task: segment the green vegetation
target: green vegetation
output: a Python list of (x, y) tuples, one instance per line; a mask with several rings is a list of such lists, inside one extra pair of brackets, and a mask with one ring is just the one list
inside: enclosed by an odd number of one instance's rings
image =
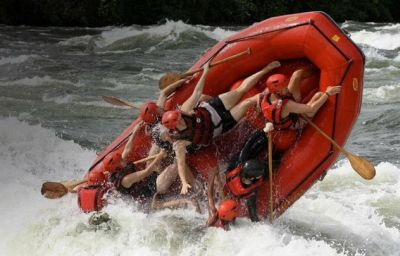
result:
[(0, 23), (12, 25), (61, 26), (103, 26), (108, 25), (155, 24), (166, 19), (177, 20), (182, 20), (187, 23), (194, 24), (223, 25), (247, 25), (273, 16), (308, 11), (317, 10), (326, 12), (335, 20), (339, 22), (346, 20), (385, 22), (400, 22), (400, 0), (309, 0), (305, 1), (297, 0), (185, 0), (61, 0), (0, 0)]

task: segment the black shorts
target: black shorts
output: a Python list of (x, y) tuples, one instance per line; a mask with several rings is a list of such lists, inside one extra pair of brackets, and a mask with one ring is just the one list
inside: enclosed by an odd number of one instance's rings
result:
[(213, 97), (209, 102), (208, 100), (208, 104), (214, 108), (220, 117), (221, 118), (222, 128), (222, 133), (224, 133), (228, 131), (234, 127), (237, 123), (237, 122), (233, 117), (230, 111), (226, 110), (226, 109), (221, 99), (217, 96)]
[(144, 198), (151, 197), (156, 191), (156, 181), (158, 174), (154, 172), (149, 176), (141, 181), (132, 185), (129, 189), (122, 186), (121, 182), (124, 177), (136, 171), (133, 164), (128, 164), (125, 168), (121, 169), (116, 172), (111, 174), (110, 179), (117, 191), (123, 194), (131, 195), (135, 198)]

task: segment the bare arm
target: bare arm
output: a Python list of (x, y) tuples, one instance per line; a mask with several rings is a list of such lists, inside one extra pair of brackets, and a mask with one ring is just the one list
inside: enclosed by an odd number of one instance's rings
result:
[(153, 166), (157, 165), (165, 156), (167, 154), (163, 151), (161, 151), (158, 155), (152, 162), (149, 166), (147, 166), (144, 170), (135, 172), (132, 173), (127, 175), (122, 179), (121, 184), (123, 187), (128, 188), (132, 186), (134, 184), (142, 180), (150, 175), (154, 170)]
[(162, 90), (156, 104), (161, 107), (165, 105), (164, 104), (168, 96), (175, 91), (181, 86), (185, 83), (184, 82), (190, 78), (192, 77), (186, 77), (175, 82), (170, 85)]
[(209, 71), (209, 65), (211, 60), (209, 60), (204, 66), (203, 73), (196, 86), (192, 94), (183, 104), (181, 108), (181, 110), (188, 113), (193, 110), (194, 107), (198, 104), (199, 100), (202, 95), (205, 83), (205, 80), (207, 75)]
[(314, 113), (320, 109), (323, 104), (327, 101), (330, 95), (333, 95), (339, 93), (341, 89), (341, 86), (329, 86), (324, 94), (323, 92), (322, 95), (315, 100), (312, 99), (306, 104), (297, 103), (293, 101), (288, 101), (288, 103), (283, 106), (282, 113), (282, 117), (286, 117), (287, 116), (291, 113), (302, 114)]
[(143, 123), (143, 121), (140, 121), (133, 129), (131, 134), (126, 145), (125, 145), (124, 149), (122, 153), (122, 160), (126, 162), (131, 152), (132, 152), (133, 140), (140, 129)]
[(191, 188), (190, 184), (188, 184), (187, 180), (186, 171), (187, 173), (186, 164), (186, 146), (190, 144), (190, 142), (181, 140), (176, 142), (175, 141), (174, 145), (178, 170), (178, 174), (180, 178), (182, 186), (181, 193), (181, 194), (185, 194), (187, 193), (189, 188)]

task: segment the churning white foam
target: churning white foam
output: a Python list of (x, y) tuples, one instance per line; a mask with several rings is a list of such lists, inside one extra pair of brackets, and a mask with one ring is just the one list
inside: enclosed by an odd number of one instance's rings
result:
[(384, 104), (400, 102), (400, 84), (396, 83), (398, 84), (393, 84), (381, 86), (377, 88), (364, 88), (363, 94), (363, 98), (365, 103), (386, 103)]
[[(87, 221), (90, 215), (79, 212), (76, 202), (76, 195), (70, 194), (60, 199), (51, 201), (40, 197), (40, 185), (45, 180), (66, 180), (81, 177), (95, 157), (95, 153), (84, 149), (70, 141), (65, 141), (55, 136), (53, 132), (37, 125), (33, 126), (13, 118), (0, 119), (0, 154), (1, 164), (0, 182), (1, 230), (0, 255), (38, 255), (42, 256), (59, 255), (101, 255), (251, 255), (365, 255), (395, 255), (400, 249), (400, 237), (399, 230), (390, 225), (384, 212), (384, 203), (400, 201), (400, 186), (399, 168), (389, 163), (381, 163), (377, 165), (377, 177), (371, 181), (365, 181), (352, 171), (348, 161), (343, 161), (329, 171), (323, 182), (319, 182), (299, 200), (273, 225), (263, 222), (255, 224), (246, 219), (239, 219), (229, 232), (214, 228), (205, 230), (198, 227), (205, 224), (207, 217), (203, 207), (203, 214), (194, 213), (193, 209), (171, 211), (167, 210), (148, 214), (140, 211), (136, 202), (114, 198), (104, 210), (113, 218), (111, 224), (98, 227), (90, 226)], [(391, 223), (396, 222), (396, 218), (390, 218)]]
[(354, 31), (351, 35), (352, 40), (356, 42), (358, 44), (363, 44), (371, 46), (380, 49), (393, 50), (399, 47), (400, 47), (400, 33), (398, 33), (398, 29), (397, 27), (395, 31), (387, 31), (389, 30), (381, 31), (371, 31), (363, 30), (355, 32)]
[[(81, 36), (68, 39), (59, 43), (60, 45), (75, 46), (85, 46), (94, 43), (99, 48), (104, 48), (118, 41), (130, 38), (144, 35), (144, 36), (161, 38), (161, 41), (157, 44), (160, 45), (166, 42), (172, 42), (177, 41), (184, 32), (192, 31), (202, 33), (208, 37), (218, 41), (235, 33), (235, 31), (227, 30), (218, 27), (214, 28), (209, 26), (191, 25), (185, 23), (181, 21), (168, 21), (164, 24), (145, 27), (131, 26), (128, 27), (108, 28), (99, 35), (92, 36), (90, 35)], [(130, 48), (128, 51), (133, 51)], [(138, 49), (134, 49), (135, 52)], [(126, 52), (125, 50), (120, 52)]]
[(376, 166), (377, 176), (371, 181), (366, 181), (359, 177), (351, 167), (349, 161), (342, 161), (337, 168), (331, 169), (323, 181), (318, 183), (286, 213), (286, 217), (312, 234), (320, 234), (335, 241), (341, 241), (360, 252), (369, 255), (394, 255), (400, 251), (400, 219), (392, 216), (386, 212), (386, 204), (388, 200), (393, 203), (400, 203), (400, 193), (399, 189), (400, 182), (399, 173), (400, 169), (396, 166), (389, 163), (381, 163)]
[[(43, 128), (38, 125), (32, 126), (24, 122), (19, 121), (15, 118), (2, 118), (0, 121), (0, 158), (1, 162), (0, 171), (0, 207), (1, 211), (0, 226), (0, 237), (2, 237), (0, 245), (0, 255), (8, 255), (7, 251), (9, 248), (10, 242), (16, 234), (23, 230), (28, 223), (35, 223), (37, 218), (44, 214), (48, 217), (51, 216), (52, 209), (55, 204), (59, 206), (59, 202), (51, 201), (43, 199), (40, 193), (41, 184), (46, 180), (65, 180), (80, 177), (82, 177), (88, 167), (95, 157), (95, 153), (84, 149), (70, 141), (65, 141), (55, 136), (53, 132)], [(30, 249), (34, 250), (34, 246)]]

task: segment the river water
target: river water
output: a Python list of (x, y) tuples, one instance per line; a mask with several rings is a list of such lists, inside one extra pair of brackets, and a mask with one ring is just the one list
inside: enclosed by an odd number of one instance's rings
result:
[(341, 24), (366, 54), (366, 68), (362, 110), (357, 123), (346, 146), (350, 151), (368, 158), (376, 166), (377, 174), (373, 181), (364, 181), (353, 172), (348, 161), (342, 158), (333, 166), (324, 180), (316, 184), (272, 225), (266, 222), (254, 224), (243, 218), (228, 232), (213, 228), (205, 230), (198, 227), (206, 222), (207, 216), (205, 208), (202, 214), (196, 213), (192, 209), (171, 211), (167, 210), (149, 214), (140, 211), (137, 203), (116, 198), (104, 210), (114, 218), (110, 225), (94, 228), (86, 224), (90, 215), (81, 213), (77, 207), (75, 195), (68, 195), (58, 200), (46, 200), (40, 196), (40, 186), (44, 180), (67, 180), (82, 177), (99, 152), (137, 117), (137, 112), (127, 108), (114, 107), (101, 100), (103, 95), (116, 96), (138, 104), (157, 95), (159, 78), (167, 71), (185, 71), (210, 47), (220, 40), (242, 29), (241, 27), (216, 27), (188, 25), (182, 22), (168, 21), (161, 25), (96, 28), (48, 28), (0, 26), (0, 238), (0, 255), (267, 255), (400, 255), (400, 149), (400, 24), (387, 24), (348, 22)]

